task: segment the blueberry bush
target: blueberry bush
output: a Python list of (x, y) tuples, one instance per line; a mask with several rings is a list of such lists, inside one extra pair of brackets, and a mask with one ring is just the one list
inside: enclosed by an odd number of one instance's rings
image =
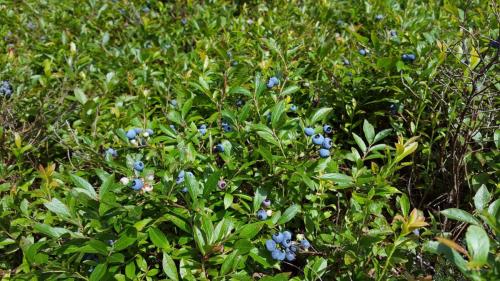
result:
[(0, 280), (363, 280), (500, 280), (499, 100), (500, 3), (495, 0), (418, 1), (378, 0), (352, 1), (300, 0), (200, 0), (150, 1), (127, 0), (0, 0)]

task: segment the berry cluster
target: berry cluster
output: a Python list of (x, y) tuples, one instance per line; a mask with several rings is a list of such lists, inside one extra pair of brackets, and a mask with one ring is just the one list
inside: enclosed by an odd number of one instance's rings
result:
[[(136, 161), (133, 165), (133, 169), (136, 173), (136, 177), (131, 181), (131, 185), (130, 186), (133, 190), (138, 191), (150, 192), (154, 189), (153, 188), (154, 175), (151, 174), (143, 178), (138, 177), (139, 174), (144, 170), (145, 166), (143, 162), (141, 161)], [(131, 180), (127, 177), (122, 177), (120, 180), (121, 183), (128, 186)]]
[(207, 126), (204, 124), (203, 124), (199, 126), (198, 130), (199, 132), (202, 136), (206, 134), (207, 132)]
[[(275, 260), (280, 261), (286, 260), (291, 261), (295, 260), (298, 249), (299, 242), (292, 241), (292, 236), (293, 234), (289, 231), (284, 231), (273, 234), (271, 239), (266, 240), (265, 245), (267, 250), (271, 253), (271, 257)], [(297, 235), (297, 238), (301, 238), (300, 241), (300, 246), (303, 250), (307, 251), (310, 247), (310, 243), (302, 237), (304, 235)]]
[(12, 95), (13, 91), (13, 89), (9, 81), (4, 81), (0, 82), (0, 96), (4, 96), (8, 98), (9, 97)]
[[(319, 150), (319, 154), (321, 158), (326, 158), (330, 156), (330, 150), (332, 146), (332, 142), (331, 138), (327, 137), (325, 137), (321, 134), (314, 134), (314, 129), (310, 127), (308, 127), (304, 129), (304, 133), (308, 136), (312, 136), (312, 140), (313, 144), (317, 145), (322, 147)], [(330, 134), (334, 131), (330, 125), (324, 125), (323, 128), (323, 132), (326, 134)]]
[(267, 86), (268, 88), (272, 88), (277, 85), (279, 85), (279, 81), (277, 77), (274, 76), (272, 77), (268, 80)]
[[(262, 203), (261, 205), (264, 209), (262, 209), (257, 212), (257, 218), (260, 220), (266, 220), (268, 216), (271, 216), (272, 214), (272, 210), (269, 209), (271, 205), (271, 200), (269, 199), (265, 199)], [(265, 208), (266, 209), (268, 209), (266, 212)]]
[(153, 135), (154, 133), (152, 129), (147, 129), (144, 131), (140, 128), (132, 128), (134, 129), (129, 129), (126, 133), (126, 137), (129, 139), (130, 143), (134, 145), (138, 145), (140, 143), (138, 142), (145, 143), (145, 140), (141, 138), (140, 139), (141, 132), (143, 137), (147, 138)]
[(410, 62), (410, 63), (414, 61), (415, 61), (416, 57), (415, 54), (409, 53), (411, 54), (403, 54), (401, 57), (404, 62)]

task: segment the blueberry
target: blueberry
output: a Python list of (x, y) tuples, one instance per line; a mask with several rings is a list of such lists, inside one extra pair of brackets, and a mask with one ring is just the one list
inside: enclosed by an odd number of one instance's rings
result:
[(285, 252), (284, 252), (280, 250), (276, 249), (277, 250), (272, 251), (271, 255), (274, 260), (283, 261), (285, 258)]
[(147, 7), (145, 7), (141, 10), (145, 13), (149, 13), (150, 12), (150, 8), (146, 6)]
[(233, 61), (232, 64), (233, 66), (237, 66), (238, 64), (238, 62), (237, 61)]
[(322, 148), (326, 149), (330, 149), (332, 146), (332, 140), (329, 138), (325, 138), (322, 144)]
[(219, 189), (223, 190), (225, 189), (227, 185), (225, 181), (224, 180), (220, 180), (219, 179), (218, 184)]
[(144, 185), (141, 179), (135, 179), (132, 181), (132, 185), (131, 188), (137, 191), (138, 190), (140, 190)]
[(207, 133), (207, 129), (200, 129), (198, 130), (201, 135), (203, 136)]
[(321, 158), (326, 158), (330, 155), (330, 151), (327, 149), (322, 148), (319, 150), (319, 154)]
[(268, 80), (267, 87), (270, 88), (271, 88), (279, 84), (279, 80), (274, 76), (272, 77)]
[(291, 251), (287, 251), (285, 255), (285, 257), (287, 261), (291, 261), (295, 260), (295, 253)]
[(257, 218), (260, 220), (265, 220), (267, 219), (267, 215), (266, 211), (261, 209), (261, 211), (260, 209), (257, 213)]
[(193, 173), (192, 172), (188, 172), (186, 173), (187, 177), (191, 177), (190, 178), (194, 177)]
[(12, 95), (13, 91), (13, 89), (9, 81), (2, 81), (0, 84), (0, 96), (4, 96), (8, 98), (9, 97)]
[(272, 239), (277, 243), (281, 243), (283, 241), (284, 237), (285, 236), (281, 233), (276, 233), (272, 235)]
[(227, 132), (231, 132), (232, 130), (231, 126), (228, 124), (228, 123), (224, 122), (223, 121), (222, 126), (223, 131), (227, 133)]
[(155, 133), (154, 132), (152, 129), (146, 129), (146, 131), (150, 137), (151, 136)]
[(312, 136), (314, 133), (314, 129), (310, 127), (308, 127), (304, 129), (304, 133), (308, 136)]
[(301, 241), (301, 245), (303, 248), (307, 250), (311, 245), (310, 244), (308, 240), (304, 239), (302, 240)]
[(292, 105), (290, 108), (291, 111), (294, 112), (297, 110), (297, 106), (296, 105)]
[(389, 108), (389, 110), (391, 114), (392, 115), (396, 115), (398, 111), (398, 106), (396, 104), (392, 103)]
[(184, 182), (184, 177), (177, 177), (176, 182), (176, 184), (180, 184), (180, 183)]
[(271, 201), (270, 199), (266, 199), (262, 202), (262, 206), (266, 208), (269, 208), (271, 205)]
[(180, 191), (183, 193), (187, 193), (188, 191), (187, 187), (185, 187)]
[(358, 51), (360, 55), (364, 56), (368, 53), (366, 49), (361, 49)]
[(142, 129), (140, 128), (134, 128), (134, 130), (136, 134), (140, 134), (142, 131)]
[(276, 242), (270, 239), (268, 240), (266, 240), (265, 245), (266, 245), (266, 249), (270, 252), (274, 251), (275, 249), (276, 251)]
[(415, 54), (408, 54), (407, 57), (409, 61), (413, 62), (416, 58)]
[(136, 161), (133, 166), (133, 167), (135, 170), (140, 172), (144, 170), (144, 163), (141, 161)]
[(498, 40), (491, 40), (489, 44), (490, 47), (500, 49), (500, 39)]
[(118, 155), (117, 151), (112, 148), (108, 148), (105, 153), (108, 155), (111, 155), (113, 157), (117, 157)]
[(245, 102), (243, 101), (245, 100), (239, 99), (236, 101), (236, 106), (240, 107), (244, 105)]
[(203, 124), (199, 126), (199, 129), (205, 129), (208, 127), (204, 124)]
[(182, 24), (185, 25), (187, 24), (187, 19), (186, 18), (182, 18), (181, 21)]
[(346, 66), (350, 65), (350, 61), (346, 59), (344, 59), (343, 62), (344, 65)]
[(419, 236), (420, 234), (420, 233), (419, 229), (416, 229), (412, 231), (414, 235)]
[(134, 129), (131, 129), (127, 131), (126, 136), (129, 140), (135, 139), (135, 138), (137, 134)]
[(224, 152), (225, 150), (224, 146), (221, 144), (217, 144), (215, 148), (216, 151), (219, 152)]
[(288, 248), (290, 247), (292, 243), (291, 239), (286, 239), (285, 237), (281, 243), (283, 247)]
[(184, 178), (185, 176), (185, 171), (183, 170), (181, 170), (178, 175), (179, 178)]
[(328, 134), (332, 133), (333, 129), (332, 128), (330, 125), (324, 125), (323, 128), (324, 133)]
[(175, 132), (176, 132), (176, 128), (175, 125), (172, 124), (168, 126), (174, 131)]
[(177, 101), (178, 100), (174, 99), (170, 101), (170, 104), (175, 107), (176, 105), (177, 107)]
[(395, 30), (391, 30), (390, 32), (390, 36), (395, 37), (397, 36), (397, 32)]
[(312, 142), (316, 145), (321, 145), (323, 143), (324, 139), (324, 138), (321, 134), (317, 134), (312, 137)]
[(283, 234), (285, 240), (291, 240), (292, 238), (292, 233), (289, 231), (284, 231)]
[(381, 20), (385, 17), (383, 15), (379, 14), (378, 13), (375, 17), (376, 20)]
[(296, 251), (297, 253), (297, 247), (293, 245), (292, 244), (289, 248), (290, 251), (295, 253)]

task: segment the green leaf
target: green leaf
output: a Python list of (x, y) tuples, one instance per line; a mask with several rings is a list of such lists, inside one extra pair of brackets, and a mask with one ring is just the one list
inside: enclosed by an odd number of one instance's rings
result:
[(353, 136), (356, 142), (363, 153), (366, 153), (367, 151), (367, 147), (363, 140), (362, 141), (361, 137), (354, 133), (352, 133)]
[(405, 194), (404, 194), (400, 197), (399, 202), (403, 216), (406, 217), (408, 216), (410, 208), (410, 204), (408, 196)]
[(228, 209), (231, 205), (233, 202), (233, 195), (229, 193), (226, 193), (224, 197), (224, 209)]
[(42, 233), (48, 236), (56, 239), (63, 235), (63, 234), (70, 233), (70, 231), (66, 229), (57, 227), (52, 227), (46, 224), (37, 224), (34, 226), (34, 230), (38, 232)]
[(135, 263), (136, 262), (132, 261), (128, 263), (125, 268), (125, 273), (126, 277), (132, 280), (134, 280), (135, 279), (137, 275), (136, 272), (136, 268)]
[(193, 233), (195, 241), (202, 255), (205, 255), (206, 251), (205, 250), (206, 242), (204, 237), (200, 229), (196, 226), (193, 227), (194, 235)]
[(486, 208), (486, 207), (488, 203), (491, 199), (491, 196), (488, 190), (484, 184), (483, 184), (476, 193), (474, 197), (474, 203), (477, 210), (481, 211)]
[(352, 185), (353, 183), (353, 178), (350, 176), (344, 174), (338, 173), (328, 173), (323, 175), (319, 178), (322, 180), (325, 180), (332, 181), (339, 185), (348, 186)]
[(89, 182), (82, 178), (76, 175), (71, 174), (70, 177), (70, 178), (77, 187), (83, 190), (83, 192), (91, 198), (91, 199), (98, 200), (98, 197), (96, 192), (94, 188)]
[(392, 129), (387, 129), (383, 130), (377, 133), (375, 137), (374, 138), (373, 144), (374, 143), (376, 143), (381, 140), (388, 136), (392, 131)]
[(480, 224), (478, 220), (475, 218), (469, 213), (463, 210), (455, 208), (452, 208), (441, 211), (441, 214), (451, 219), (478, 225)]
[(127, 248), (136, 242), (136, 238), (123, 235), (125, 236), (121, 236), (114, 244), (114, 251), (118, 251), (117, 252)]
[(254, 212), (257, 212), (261, 207), (262, 202), (264, 201), (267, 196), (267, 191), (264, 189), (260, 187), (255, 191), (255, 193), (253, 201), (253, 208)]
[(375, 135), (375, 131), (373, 126), (365, 119), (364, 121), (363, 128), (364, 134), (366, 139), (370, 145), (374, 142)]
[(277, 223), (278, 224), (284, 224), (292, 219), (300, 210), (300, 206), (295, 204), (286, 209), (279, 219)]
[(474, 263), (481, 265), (487, 264), (487, 261), (490, 244), (489, 238), (485, 230), (481, 227), (474, 225), (470, 225), (467, 230), (466, 235), (467, 246), (469, 254), (472, 256)]
[(99, 189), (99, 198), (101, 198), (102, 200), (103, 197), (109, 190), (112, 186), (114, 182), (114, 175), (110, 175), (104, 180)]
[(76, 97), (77, 101), (81, 103), (81, 104), (85, 104), (86, 103), (88, 99), (83, 90), (79, 88), (75, 88), (74, 91), (75, 99)]
[(312, 124), (314, 124), (321, 120), (322, 120), (334, 109), (332, 108), (319, 108), (310, 118), (311, 125)]
[(262, 228), (264, 224), (263, 222), (257, 222), (255, 223), (248, 224), (242, 225), (244, 226), (239, 229), (239, 237), (242, 238), (251, 239), (255, 237), (260, 231)]
[(70, 211), (69, 210), (66, 205), (56, 198), (53, 198), (50, 202), (44, 203), (44, 206), (51, 211), (62, 217), (67, 218), (71, 217)]
[(94, 269), (91, 275), (90, 276), (89, 281), (101, 281), (107, 271), (107, 264), (98, 264)]
[(155, 246), (159, 248), (164, 250), (168, 250), (170, 249), (170, 245), (166, 237), (162, 231), (154, 227), (153, 227), (148, 230), (149, 237)]
[(162, 267), (165, 274), (171, 279), (176, 281), (180, 279), (179, 278), (177, 268), (173, 260), (167, 253), (163, 252)]
[(294, 85), (288, 87), (280, 94), (283, 95), (288, 95), (292, 94), (296, 92), (301, 89), (298, 86)]
[(286, 101), (282, 100), (275, 105), (271, 111), (271, 124), (274, 129), (278, 128), (278, 123), (282, 117), (284, 112), (285, 112), (285, 102)]

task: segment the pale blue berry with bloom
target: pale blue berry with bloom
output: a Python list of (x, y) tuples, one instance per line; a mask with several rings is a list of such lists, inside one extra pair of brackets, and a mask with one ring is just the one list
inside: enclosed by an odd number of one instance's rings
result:
[(257, 218), (260, 220), (266, 220), (267, 218), (267, 212), (264, 210), (259, 210), (257, 213)]
[(140, 172), (144, 170), (144, 163), (141, 161), (136, 161), (133, 166), (135, 170)]
[(131, 188), (137, 191), (143, 188), (144, 184), (142, 180), (140, 179), (135, 179), (132, 181), (132, 185)]
[(270, 252), (274, 251), (276, 248), (276, 242), (274, 240), (270, 239), (268, 240), (266, 240), (265, 245), (266, 245), (266, 249)]

